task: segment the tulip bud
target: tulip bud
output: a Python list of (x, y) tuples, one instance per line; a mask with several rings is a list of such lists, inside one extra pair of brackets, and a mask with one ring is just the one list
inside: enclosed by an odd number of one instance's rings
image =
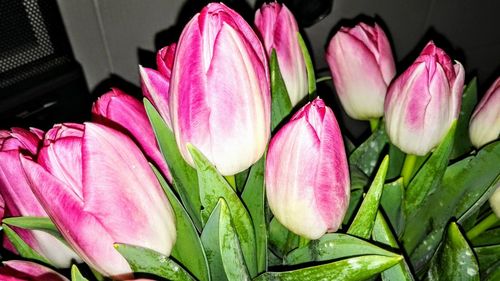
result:
[(489, 202), (492, 209), (498, 218), (500, 218), (500, 185), (498, 185), (495, 191), (491, 197), (489, 198)]
[[(20, 157), (32, 159), (37, 155), (40, 142), (37, 134), (21, 128), (14, 128), (10, 131), (0, 131), (0, 166), (0, 196), (3, 200), (5, 210), (8, 215), (14, 217), (25, 216), (49, 217), (33, 193), (28, 182), (22, 173)], [(20, 238), (38, 253), (47, 259), (55, 266), (63, 268), (68, 267), (75, 261), (81, 261), (79, 257), (67, 246), (56, 238), (45, 232), (37, 230), (28, 230), (14, 227), (12, 228)], [(9, 242), (5, 241), (4, 247), (15, 251)]]
[(391, 48), (388, 40), (384, 32), (377, 23), (372, 26), (361, 23), (352, 28), (343, 27), (334, 35), (329, 44), (326, 53), (326, 58), (332, 74), (335, 88), (341, 103), (346, 113), (352, 118), (362, 120), (367, 120), (383, 116), (384, 112), (384, 102), (388, 87), (396, 72)]
[(246, 169), (262, 157), (270, 135), (270, 92), (268, 66), (264, 48), (255, 33), (239, 14), (220, 3), (210, 3), (186, 25), (179, 39), (172, 74), (170, 93), (170, 104), (172, 126), (181, 154), (190, 165), (195, 165), (185, 145), (190, 143), (200, 150), (217, 168), (224, 175), (233, 175)]
[(263, 43), (269, 57), (270, 57), (273, 49), (275, 49), (281, 73), (287, 89), (293, 107), (304, 98), (308, 92), (308, 81), (305, 60), (298, 41), (299, 29), (296, 21), (293, 15), (285, 5), (274, 2), (268, 4), (264, 4), (256, 13), (255, 18), (255, 25), (263, 41)]
[(132, 97), (117, 89), (111, 89), (113, 90), (103, 95), (93, 104), (92, 111), (94, 119), (98, 122), (118, 130), (128, 135), (135, 141), (145, 154), (163, 173), (169, 182), (173, 181), (169, 169), (160, 151), (157, 141), (146, 112), (142, 103)]
[(341, 133), (334, 115), (331, 109), (327, 107), (321, 99), (317, 98), (298, 111), (285, 126), (280, 129), (270, 142), (267, 157), (265, 176), (267, 198), (271, 209), (278, 221), (293, 232), (309, 239), (317, 239), (327, 232), (335, 232), (340, 226), (349, 204), (350, 190), (349, 171)]
[(130, 266), (114, 247), (114, 243), (130, 244), (151, 249), (168, 256), (176, 239), (174, 213), (146, 159), (131, 139), (116, 130), (98, 124), (86, 123), (85, 125), (73, 124), (57, 125), (47, 132), (44, 144), (39, 153), (38, 164), (27, 159), (21, 158), (22, 166), (35, 194), (68, 243), (73, 247), (87, 264), (107, 276), (117, 279), (128, 279), (132, 277)]
[(488, 90), (485, 95), (477, 106), (470, 120), (469, 131), (470, 138), (473, 145), (478, 148), (498, 138), (500, 134), (500, 76)]
[(39, 264), (33, 262), (18, 260), (3, 261), (3, 267), (0, 267), (0, 280), (7, 281), (25, 281), (32, 280), (55, 281), (68, 281), (68, 279), (60, 274), (49, 268)]
[(169, 91), (171, 75), (171, 71), (175, 55), (176, 45), (175, 43), (163, 48), (158, 51), (156, 60), (157, 62), (158, 71), (149, 68), (139, 67), (141, 80), (142, 91), (144, 96), (153, 104), (168, 126), (171, 128), (169, 104)]
[(458, 61), (453, 65), (451, 60), (445, 52), (430, 42), (411, 66), (405, 72), (391, 83), (385, 103), (385, 113), (386, 129), (392, 143), (406, 153), (416, 155), (425, 155), (438, 145), (446, 134), (454, 120), (458, 118), (460, 107), (464, 82), (464, 69)]

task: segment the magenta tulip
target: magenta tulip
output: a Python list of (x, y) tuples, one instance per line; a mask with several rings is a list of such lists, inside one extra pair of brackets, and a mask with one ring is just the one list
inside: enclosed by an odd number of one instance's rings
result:
[[(33, 193), (28, 182), (22, 172), (20, 157), (32, 159), (37, 156), (40, 140), (37, 134), (21, 128), (14, 128), (10, 131), (0, 131), (0, 175), (0, 193), (3, 200), (6, 213), (10, 217), (28, 216), (45, 217), (49, 217)], [(46, 232), (35, 230), (34, 231), (13, 227), (12, 228), (20, 238), (38, 253), (49, 261), (55, 266), (62, 268), (69, 267), (75, 261), (81, 261), (79, 257), (67, 246), (56, 238)], [(6, 241), (5, 247), (14, 251), (11, 244)]]
[(60, 274), (51, 269), (39, 264), (33, 262), (18, 260), (11, 260), (7, 261), (4, 261), (2, 267), (0, 267), (0, 280), (5, 281), (30, 281), (34, 280), (47, 281), (68, 281), (68, 279)]
[(265, 176), (267, 198), (270, 208), (278, 221), (293, 232), (308, 239), (317, 239), (327, 232), (335, 232), (340, 226), (349, 204), (350, 190), (349, 171), (341, 133), (333, 112), (319, 98), (306, 105), (296, 113), (286, 125), (280, 129), (270, 142), (267, 157)]
[(458, 61), (454, 64), (445, 52), (430, 42), (411, 66), (391, 84), (385, 104), (386, 129), (392, 143), (408, 154), (419, 155), (425, 155), (438, 145), (446, 134), (452, 123), (459, 116), (464, 79), (464, 68)]
[(489, 142), (496, 140), (500, 134), (500, 76), (488, 90), (477, 106), (470, 120), (469, 131), (470, 138), (473, 145), (478, 148)]
[(187, 24), (182, 33), (178, 43), (172, 74), (170, 93), (170, 104), (172, 126), (180, 152), (187, 162), (193, 166), (193, 161), (185, 145), (190, 143), (200, 150), (217, 168), (224, 175), (233, 175), (246, 169), (262, 157), (270, 135), (270, 92), (268, 66), (265, 51), (257, 36), (252, 29), (239, 14), (220, 3), (210, 3)]
[(39, 151), (38, 163), (22, 158), (22, 165), (35, 194), (68, 243), (75, 249), (85, 262), (103, 274), (116, 279), (128, 279), (132, 277), (131, 269), (126, 261), (114, 247), (114, 243), (124, 243), (152, 249), (165, 255), (169, 255), (176, 237), (174, 214), (162, 190), (145, 157), (131, 139), (116, 130), (97, 124), (85, 123), (85, 125), (75, 124), (56, 125), (47, 132), (43, 148)]
[(326, 58), (332, 74), (335, 88), (343, 108), (350, 117), (360, 120), (367, 120), (383, 116), (384, 112), (384, 102), (388, 86), (395, 75), (395, 65), (390, 44), (383, 30), (376, 23), (372, 26), (364, 23), (361, 23), (352, 28), (343, 27), (334, 35), (329, 44), (326, 53)]
[(169, 91), (171, 75), (171, 71), (175, 55), (176, 45), (175, 43), (159, 50), (157, 54), (157, 65), (158, 71), (150, 68), (139, 67), (141, 80), (142, 91), (144, 96), (153, 104), (168, 126), (171, 127), (169, 104)]
[(141, 102), (134, 98), (117, 89), (112, 89), (111, 91), (101, 96), (93, 105), (92, 110), (94, 121), (101, 123), (114, 128), (130, 136), (135, 141), (152, 163), (156, 165), (170, 183), (173, 180), (167, 165), (161, 153), (153, 130), (143, 105)]
[(268, 4), (264, 4), (256, 13), (255, 18), (255, 25), (263, 41), (263, 43), (269, 58), (273, 49), (275, 49), (281, 73), (287, 89), (293, 107), (302, 100), (308, 93), (308, 79), (304, 57), (298, 41), (299, 29), (296, 21), (293, 15), (285, 5), (273, 2)]

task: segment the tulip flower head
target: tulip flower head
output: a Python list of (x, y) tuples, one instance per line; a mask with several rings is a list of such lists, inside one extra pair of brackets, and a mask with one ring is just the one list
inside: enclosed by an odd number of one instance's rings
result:
[(39, 264), (33, 262), (18, 260), (11, 260), (7, 261), (4, 261), (2, 267), (0, 267), (0, 280), (5, 281), (21, 281), (32, 280), (55, 281), (68, 281), (68, 279), (55, 271), (49, 268)]
[(305, 60), (299, 44), (299, 29), (296, 20), (290, 10), (283, 4), (273, 2), (268, 4), (264, 4), (255, 14), (255, 25), (263, 41), (263, 43), (269, 57), (270, 57), (273, 49), (276, 51), (279, 67), (289, 95), (293, 107), (302, 100), (308, 93), (308, 81)]
[(270, 208), (278, 221), (293, 232), (309, 239), (317, 239), (327, 232), (335, 232), (339, 227), (347, 210), (350, 194), (349, 171), (341, 133), (332, 110), (326, 106), (322, 100), (318, 98), (306, 105), (294, 115), (288, 123), (283, 126), (271, 140), (267, 155), (265, 176), (266, 192)]
[(500, 134), (500, 76), (488, 90), (477, 106), (471, 118), (469, 128), (469, 133), (472, 144), (476, 147), (479, 148), (489, 142), (496, 140)]
[(84, 124), (67, 124), (57, 125), (48, 131), (38, 157), (38, 163), (25, 159), (21, 159), (23, 168), (35, 194), (67, 242), (75, 249), (85, 262), (103, 274), (118, 279), (128, 279), (132, 277), (130, 266), (114, 247), (114, 243), (123, 243), (149, 248), (165, 255), (169, 255), (176, 238), (175, 223), (173, 212), (161, 188), (146, 159), (134, 142), (124, 134), (105, 126), (91, 123)]
[(435, 46), (433, 42), (429, 42), (414, 63), (402, 74), (391, 83), (385, 103), (385, 113), (386, 129), (392, 143), (399, 147), (405, 153), (424, 156), (441, 142), (448, 131), (452, 123), (459, 116), (464, 80), (464, 69), (458, 61), (454, 65), (449, 56), (441, 49)]
[(171, 80), (170, 95), (170, 109), (172, 126), (180, 152), (186, 161), (193, 166), (193, 161), (185, 145), (190, 142), (207, 157), (223, 175), (233, 175), (248, 168), (263, 156), (270, 134), (270, 91), (268, 67), (265, 50), (255, 33), (239, 14), (220, 3), (210, 3), (186, 25), (178, 42)]
[(336, 91), (342, 105), (347, 114), (354, 119), (363, 120), (367, 120), (383, 116), (384, 112), (384, 102), (388, 87), (396, 72), (395, 65), (390, 45), (386, 35), (379, 25), (375, 24), (373, 26), (363, 23), (361, 23), (351, 28), (343, 27), (334, 35), (329, 44), (326, 53), (326, 58), (331, 71)]

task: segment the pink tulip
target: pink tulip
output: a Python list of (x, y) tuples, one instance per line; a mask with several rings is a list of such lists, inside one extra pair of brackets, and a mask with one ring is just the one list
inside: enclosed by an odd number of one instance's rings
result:
[(285, 5), (273, 2), (268, 4), (264, 4), (256, 13), (255, 18), (255, 25), (262, 39), (269, 58), (273, 49), (275, 49), (281, 73), (283, 78), (293, 107), (304, 98), (308, 92), (308, 80), (305, 62), (298, 40), (299, 30), (297, 23), (293, 15)]
[(169, 255), (176, 238), (174, 214), (161, 188), (146, 159), (132, 140), (125, 135), (111, 128), (91, 123), (75, 124), (56, 125), (47, 132), (43, 147), (40, 151), (37, 163), (21, 157), (22, 165), (35, 194), (68, 243), (76, 250), (85, 262), (103, 274), (117, 279), (130, 279), (132, 274), (129, 265), (113, 246), (114, 243), (125, 243), (152, 249), (165, 255)]
[(223, 175), (233, 175), (246, 169), (262, 157), (270, 135), (270, 92), (268, 68), (266, 54), (262, 45), (255, 33), (239, 14), (220, 3), (210, 3), (186, 25), (178, 42), (175, 61), (173, 66), (170, 93), (170, 105), (172, 125), (180, 152), (187, 162), (193, 166), (193, 161), (186, 147), (187, 142), (193, 144), (212, 162)]
[(161, 153), (153, 130), (145, 110), (143, 104), (134, 98), (117, 89), (112, 89), (111, 91), (103, 95), (93, 104), (92, 111), (95, 121), (112, 127), (128, 135), (137, 143), (149, 160), (156, 165), (165, 176), (168, 181), (172, 183), (172, 178), (166, 162)]
[(464, 68), (458, 61), (454, 64), (445, 52), (430, 42), (411, 66), (391, 84), (385, 104), (386, 129), (392, 143), (408, 154), (425, 155), (438, 145), (446, 134), (454, 120), (458, 118), (464, 82)]
[(472, 144), (478, 148), (489, 142), (496, 140), (500, 134), (500, 76), (488, 90), (485, 95), (477, 106), (470, 120), (469, 133)]
[(33, 262), (18, 260), (3, 261), (3, 267), (0, 267), (0, 280), (5, 281), (30, 281), (34, 280), (47, 281), (69, 281), (67, 278), (56, 272), (51, 269), (39, 264)]
[(157, 65), (158, 71), (150, 68), (139, 67), (141, 80), (142, 91), (144, 96), (153, 104), (168, 126), (171, 128), (169, 104), (169, 91), (171, 75), (171, 71), (175, 55), (176, 45), (175, 43), (159, 50), (157, 54)]
[[(5, 210), (9, 217), (28, 216), (49, 217), (33, 193), (28, 182), (22, 172), (20, 157), (32, 159), (37, 156), (40, 140), (36, 134), (27, 130), (19, 128), (14, 128), (10, 131), (0, 131), (0, 166), (0, 193), (4, 203)], [(46, 232), (35, 230), (34, 231), (13, 227), (13, 229), (20, 237), (25, 242), (37, 252), (48, 260), (54, 265), (61, 268), (69, 267), (75, 261), (81, 261), (79, 257), (67, 246), (56, 238)], [(14, 251), (13, 246), (6, 240), (4, 247)]]
[(384, 32), (377, 23), (372, 26), (361, 23), (352, 28), (342, 27), (331, 40), (326, 52), (326, 56), (333, 78), (335, 88), (341, 103), (344, 109), (349, 116), (355, 119), (366, 120), (383, 116), (384, 112), (384, 101), (387, 91), (388, 86), (395, 75), (395, 65), (390, 45), (388, 40)]
[(271, 209), (278, 221), (293, 232), (308, 239), (317, 239), (327, 232), (334, 232), (339, 228), (348, 207), (350, 192), (349, 171), (341, 133), (334, 115), (331, 109), (327, 107), (321, 99), (317, 98), (300, 109), (285, 126), (280, 129), (270, 142), (267, 157), (265, 176), (267, 198)]

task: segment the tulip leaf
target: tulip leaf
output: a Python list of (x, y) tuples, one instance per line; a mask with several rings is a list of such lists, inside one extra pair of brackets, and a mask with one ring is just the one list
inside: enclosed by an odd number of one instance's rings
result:
[(88, 279), (83, 276), (76, 265), (72, 265), (71, 270), (71, 281), (88, 281)]
[(201, 231), (201, 220), (199, 210), (201, 210), (201, 204), (199, 196), (197, 175), (196, 170), (191, 167), (183, 158), (178, 148), (175, 137), (171, 129), (166, 124), (149, 100), (144, 99), (144, 105), (148, 116), (157, 139), (161, 152), (167, 163), (173, 178), (173, 185), (186, 209), (198, 230)]
[(353, 151), (349, 157), (349, 163), (356, 166), (368, 176), (371, 176), (378, 163), (381, 153), (384, 148), (388, 142), (388, 137), (385, 132), (385, 128), (384, 125), (380, 125), (376, 131), (364, 142), (357, 148)]
[(119, 253), (127, 260), (133, 272), (137, 273), (152, 274), (169, 280), (188, 281), (194, 281), (196, 279), (190, 275), (187, 271), (173, 260), (168, 257), (153, 250), (136, 246), (124, 244), (117, 244), (113, 245)]
[(222, 197), (210, 216), (201, 236), (202, 241), (210, 261), (210, 271), (212, 275), (212, 280), (250, 280), (250, 279), (243, 257), (238, 238), (232, 225), (231, 220), (231, 215), (227, 205)]
[(472, 244), (476, 247), (487, 246), (491, 245), (500, 244), (500, 227), (496, 227), (485, 231), (478, 236), (472, 239)]
[(404, 210), (406, 217), (410, 220), (416, 212), (420, 211), (422, 206), (429, 194), (433, 193), (441, 182), (441, 180), (445, 172), (453, 145), (454, 134), (456, 126), (456, 121), (452, 123), (452, 124), (445, 137), (440, 144), (410, 182), (405, 195)]
[(464, 159), (453, 164), (446, 169), (441, 183), (434, 194), (430, 195), (424, 204), (411, 220), (407, 218), (407, 222), (416, 221), (420, 223), (407, 223), (402, 238), (405, 248), (411, 256), (412, 262), (417, 270), (426, 264), (434, 252), (450, 218), (455, 217), (460, 222), (476, 211), (489, 197), (495, 189), (500, 172), (500, 141), (496, 141), (483, 147), (476, 155)]
[(491, 274), (496, 269), (500, 267), (500, 243), (495, 245), (476, 247), (473, 249), (476, 254), (478, 259), (481, 278)]
[(267, 270), (267, 235), (265, 211), (265, 196), (264, 175), (265, 157), (262, 157), (259, 161), (252, 166), (242, 195), (242, 199), (250, 214), (252, 220), (255, 233), (257, 256), (257, 268), (258, 274)]
[[(391, 229), (383, 215), (379, 210), (376, 218), (372, 233), (372, 239), (394, 249), (399, 249), (398, 243)], [(386, 281), (399, 280), (403, 281), (409, 280), (411, 281), (415, 279), (406, 260), (404, 259), (395, 266), (382, 272), (382, 280)]]
[(372, 230), (378, 210), (378, 208), (383, 190), (385, 178), (387, 173), (389, 162), (389, 156), (385, 156), (373, 181), (356, 215), (347, 232), (347, 233), (361, 238), (368, 239), (371, 235)]
[(316, 81), (314, 68), (312, 60), (309, 52), (305, 42), (303, 38), (299, 32), (297, 32), (298, 41), (299, 43), (306, 67), (307, 74), (308, 80), (308, 92), (311, 100), (315, 98), (316, 92)]
[(199, 280), (204, 281), (210, 280), (209, 267), (203, 246), (198, 235), (198, 233), (190, 217), (169, 186), (159, 171), (151, 164), (153, 170), (161, 185), (171, 205), (175, 215), (177, 238), (171, 253), (172, 257), (178, 261), (191, 273)]
[(405, 157), (406, 154), (403, 152), (396, 146), (392, 144), (389, 144), (389, 156), (391, 160), (389, 164), (388, 172), (386, 178), (389, 179), (393, 179), (399, 177), (404, 163)]
[(271, 88), (271, 128), (273, 132), (278, 126), (292, 111), (293, 107), (289, 96), (283, 79), (281, 73), (277, 57), (276, 52), (273, 48), (271, 55), (270, 64)]
[(467, 241), (461, 232), (457, 224), (453, 222), (451, 222), (448, 227), (443, 241), (431, 261), (427, 277), (427, 280), (431, 281), (436, 280), (459, 280), (463, 281), (472, 280), (479, 280), (479, 269), (477, 261), (473, 251), (469, 246)]
[(227, 182), (224, 178), (200, 151), (190, 144), (187, 147), (197, 168), (201, 201), (204, 208), (202, 211), (202, 217), (206, 220), (220, 198), (224, 198), (228, 205), (241, 246), (244, 258), (251, 277), (257, 276), (257, 261), (255, 233), (250, 215), (242, 202), (231, 186)]
[(50, 265), (52, 265), (51, 262), (37, 252), (26, 243), (22, 239), (15, 231), (10, 228), (7, 224), (3, 223), (2, 226), (3, 231), (16, 250), (17, 250), (18, 254), (24, 258), (34, 260)]
[(376, 275), (398, 263), (403, 258), (399, 256), (392, 256), (392, 257), (376, 255), (366, 255), (364, 256), (354, 257), (325, 264), (308, 267), (289, 271), (277, 272), (267, 272), (254, 279), (254, 281), (271, 281), (314, 280), (347, 281), (364, 280)]
[(462, 98), (460, 115), (459, 116), (456, 129), (454, 145), (451, 158), (453, 159), (458, 157), (471, 150), (472, 145), (469, 136), (469, 122), (475, 106), (477, 102), (477, 80), (475, 76), (464, 89)]
[(403, 184), (403, 179), (399, 177), (399, 179), (390, 183), (384, 185), (382, 196), (380, 200), (380, 204), (387, 215), (389, 221), (397, 235), (401, 234), (404, 229), (404, 225), (405, 221), (402, 207), (402, 203), (404, 199), (405, 190)]
[(351, 192), (350, 196), (350, 200), (348, 208), (343, 220), (343, 225), (349, 224), (352, 220), (356, 210), (358, 209), (361, 202), (365, 187), (368, 185), (369, 179), (357, 166), (353, 165), (349, 165), (350, 173)]
[(320, 239), (311, 241), (308, 245), (298, 248), (289, 253), (285, 258), (285, 263), (288, 265), (294, 265), (312, 262), (333, 260), (365, 255), (378, 255), (391, 257), (398, 256), (398, 255), (377, 246), (354, 236), (340, 233), (331, 233), (323, 235)]
[(2, 219), (2, 223), (21, 228), (31, 230), (38, 230), (43, 231), (50, 234), (64, 243), (67, 244), (65, 240), (62, 236), (57, 228), (51, 220), (47, 217), (42, 217), (24, 216), (22, 217), (13, 217)]
[(299, 238), (297, 235), (290, 231), (284, 226), (274, 217), (271, 220), (269, 224), (269, 248), (274, 254), (280, 258), (284, 256), (289, 252), (294, 249), (298, 246)]

